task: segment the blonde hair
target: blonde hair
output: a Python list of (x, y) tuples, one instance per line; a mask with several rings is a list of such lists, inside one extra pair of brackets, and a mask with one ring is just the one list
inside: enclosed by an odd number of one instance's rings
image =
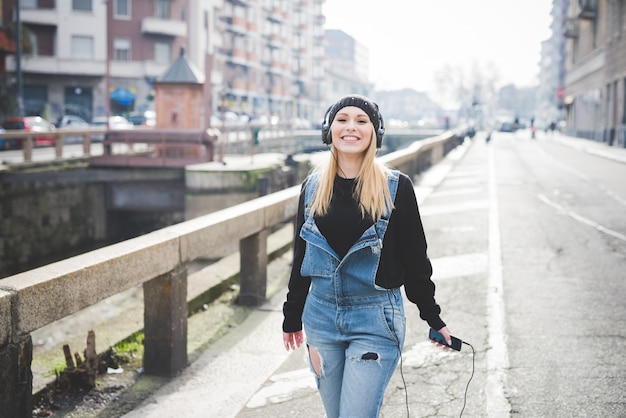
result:
[[(373, 131), (369, 146), (366, 152), (360, 170), (356, 177), (355, 198), (359, 201), (362, 218), (368, 215), (374, 220), (379, 219), (394, 207), (388, 184), (388, 178), (390, 174), (390, 169), (376, 159), (376, 141), (375, 132)], [(334, 156), (335, 148), (331, 142), (330, 148), (331, 155), (327, 161), (315, 167), (313, 172), (318, 175), (316, 188), (311, 205), (311, 216), (323, 216), (328, 213), (333, 193), (334, 180), (338, 172), (338, 164)]]

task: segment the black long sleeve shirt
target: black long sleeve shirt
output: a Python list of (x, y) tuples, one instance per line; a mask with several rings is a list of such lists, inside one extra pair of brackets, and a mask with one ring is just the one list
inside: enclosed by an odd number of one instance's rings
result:
[[(376, 284), (387, 289), (397, 288), (404, 285), (407, 298), (417, 305), (422, 319), (435, 329), (441, 329), (445, 324), (439, 316), (441, 311), (434, 298), (435, 286), (431, 279), (432, 267), (427, 254), (427, 245), (412, 182), (408, 176), (401, 173), (394, 206), (383, 242), (381, 257), (376, 277)], [(337, 176), (334, 183), (334, 189), (329, 212), (324, 217), (315, 217), (315, 222), (329, 244), (342, 258), (365, 230), (374, 223), (369, 217), (362, 218), (359, 203), (354, 197), (355, 180), (342, 178)], [(302, 329), (301, 317), (312, 278), (302, 276), (300, 272), (306, 246), (305, 242), (298, 234), (304, 222), (304, 192), (305, 182), (301, 191), (296, 222), (296, 233), (294, 241), (294, 259), (288, 289), (287, 299), (283, 307), (284, 318), (283, 332), (295, 332)]]

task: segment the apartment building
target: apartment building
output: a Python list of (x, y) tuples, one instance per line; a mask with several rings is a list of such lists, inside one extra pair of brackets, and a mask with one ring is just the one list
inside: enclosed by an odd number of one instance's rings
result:
[[(22, 55), (23, 93), (25, 114), (42, 114), (51, 119), (66, 113), (78, 114), (88, 120), (97, 115), (120, 114), (153, 107), (153, 84), (179, 56), (181, 48), (186, 48), (188, 59), (206, 75), (205, 92), (207, 106), (215, 115), (227, 111), (249, 116), (274, 116), (284, 120), (299, 118), (311, 120), (321, 119), (324, 73), (324, 19), (322, 13), (323, 0), (21, 0), (20, 19), (24, 28), (24, 35), (32, 45), (32, 52)], [(15, 20), (15, 0), (0, 0), (3, 27)], [(16, 72), (15, 55), (7, 55), (7, 73)]]
[(540, 125), (548, 126), (552, 123), (565, 118), (565, 112), (563, 101), (565, 95), (566, 53), (567, 39), (564, 33), (565, 24), (568, 12), (569, 0), (553, 0), (551, 12), (551, 27), (552, 36), (541, 43), (541, 50), (539, 96), (536, 116)]
[(329, 64), (326, 70), (327, 77), (326, 90), (326, 95), (330, 104), (338, 98), (344, 95), (352, 93), (358, 93), (367, 96), (373, 96), (373, 86), (369, 79), (369, 49), (363, 44), (355, 39), (344, 31), (336, 29), (325, 30), (327, 43), (325, 49)]
[(566, 108), (567, 129), (570, 134), (585, 138), (606, 142), (612, 145), (626, 146), (626, 0), (580, 0), (569, 2), (567, 18), (564, 33), (568, 40), (566, 52), (566, 71), (564, 104)]

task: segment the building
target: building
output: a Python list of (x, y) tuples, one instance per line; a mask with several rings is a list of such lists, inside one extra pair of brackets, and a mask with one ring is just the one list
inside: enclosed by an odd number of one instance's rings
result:
[(537, 118), (540, 127), (550, 126), (549, 124), (565, 118), (565, 114), (563, 100), (565, 95), (566, 53), (567, 40), (566, 36), (567, 20), (567, 13), (569, 6), (569, 0), (553, 0), (551, 13), (552, 18), (551, 27), (552, 36), (541, 44), (540, 79), (538, 95)]
[(581, 0), (576, 2), (570, 1), (568, 7), (564, 33), (567, 38), (566, 61), (565, 94), (563, 101), (566, 111), (566, 129), (570, 135), (606, 142), (610, 145), (625, 146), (626, 101), (626, 0)]
[(327, 103), (332, 103), (338, 98), (347, 94), (356, 93), (371, 97), (373, 90), (373, 86), (369, 79), (369, 51), (367, 47), (342, 30), (333, 29), (324, 31), (326, 40), (325, 51), (327, 59), (326, 65), (326, 71), (327, 81), (325, 85), (326, 89), (324, 96)]
[[(33, 46), (32, 53), (22, 55), (23, 93), (25, 113), (41, 115), (53, 119), (64, 114), (76, 114), (88, 120), (97, 115), (124, 114), (133, 110), (145, 110), (153, 107), (153, 82), (161, 76), (178, 56), (180, 48), (184, 47), (194, 65), (205, 74), (206, 109), (203, 118), (208, 126), (211, 115), (228, 111), (249, 116), (263, 115), (279, 117), (284, 120), (299, 118), (314, 120), (319, 117), (324, 79), (324, 42), (322, 0), (118, 0), (112, 1), (90, 0), (21, 0), (20, 18), (26, 36)], [(15, 0), (0, 0), (2, 28), (15, 20)], [(17, 68), (14, 54), (6, 57), (7, 73), (15, 73)]]

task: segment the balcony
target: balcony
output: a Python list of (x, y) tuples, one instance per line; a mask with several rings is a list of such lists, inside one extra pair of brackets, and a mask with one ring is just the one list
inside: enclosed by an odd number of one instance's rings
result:
[(275, 7), (270, 10), (268, 10), (267, 17), (268, 20), (275, 23), (284, 23), (284, 18), (282, 13), (279, 8)]
[(154, 17), (146, 17), (142, 19), (141, 26), (141, 30), (142, 34), (160, 35), (176, 37), (187, 37), (187, 25), (185, 22), (169, 19), (162, 19)]
[(50, 26), (57, 26), (58, 24), (59, 17), (55, 9), (44, 9), (40, 8), (36, 9), (32, 9), (22, 8), (20, 11), (20, 19), (22, 23), (43, 25)]
[(573, 39), (578, 37), (579, 31), (579, 24), (578, 19), (574, 18), (568, 18), (565, 22), (563, 29), (563, 34), (566, 38), (570, 38)]
[(227, 0), (227, 2), (232, 4), (236, 6), (245, 7), (250, 7), (249, 1), (241, 0)]
[(579, 0), (579, 4), (580, 10), (578, 16), (579, 19), (584, 20), (593, 20), (596, 16), (597, 0)]

